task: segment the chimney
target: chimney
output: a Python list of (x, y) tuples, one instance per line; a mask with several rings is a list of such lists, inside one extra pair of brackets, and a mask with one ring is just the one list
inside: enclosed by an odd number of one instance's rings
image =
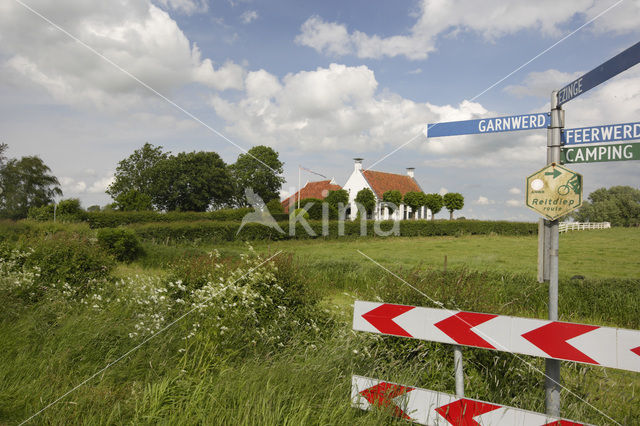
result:
[(410, 167), (406, 169), (407, 171), (407, 175), (412, 178), (414, 178), (414, 174), (415, 168), (411, 167)]
[(354, 168), (357, 172), (358, 171), (362, 170), (362, 164), (363, 158), (354, 158), (354, 163), (355, 161)]

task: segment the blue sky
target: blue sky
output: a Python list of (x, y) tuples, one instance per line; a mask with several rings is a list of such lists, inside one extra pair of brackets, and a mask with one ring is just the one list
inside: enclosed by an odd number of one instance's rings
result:
[[(401, 174), (409, 166), (416, 167), (416, 178), (426, 192), (461, 191), (466, 200), (462, 216), (484, 219), (535, 220), (537, 215), (523, 206), (525, 177), (545, 165), (545, 130), (425, 140), (419, 133), (426, 123), (546, 111), (551, 89), (556, 89), (638, 41), (640, 4), (630, 1), (486, 1), (458, 0), (313, 2), (303, 1), (123, 0), (94, 4), (72, 0), (5, 0), (0, 3), (0, 141), (8, 143), (10, 156), (39, 155), (60, 179), (66, 197), (79, 197), (85, 206), (110, 202), (104, 191), (118, 163), (146, 141), (173, 151), (214, 150), (231, 164), (241, 151), (234, 144), (246, 149), (259, 144), (274, 146), (285, 163), (285, 193), (296, 189), (299, 164), (344, 183), (353, 169), (352, 157), (365, 157), (364, 167)], [(567, 127), (640, 121), (640, 70), (637, 66), (566, 105)], [(602, 186), (639, 184), (638, 162), (574, 165), (584, 176), (586, 194)], [(481, 92), (595, 17), (589, 24), (479, 97)], [(197, 121), (147, 89), (125, 72), (132, 74), (201, 121)], [(83, 42), (85, 47), (46, 21), (43, 16)], [(375, 163), (410, 140), (414, 140), (379, 163)], [(226, 136), (233, 144), (211, 131), (202, 122)], [(303, 173), (303, 182), (315, 176)], [(95, 52), (118, 64), (113, 66)]]

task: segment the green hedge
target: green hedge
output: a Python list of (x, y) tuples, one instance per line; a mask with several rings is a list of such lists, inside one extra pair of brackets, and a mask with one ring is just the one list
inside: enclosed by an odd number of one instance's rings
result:
[[(245, 215), (254, 211), (252, 208), (240, 208), (236, 209), (225, 209), (209, 212), (174, 212), (164, 213), (152, 211), (121, 212), (117, 211), (91, 212), (85, 212), (81, 220), (88, 222), (91, 228), (96, 228), (115, 227), (123, 225), (145, 223), (168, 222), (182, 222), (211, 221), (240, 222)], [(289, 217), (285, 214), (277, 214), (273, 216), (278, 220), (285, 220)]]
[[(310, 236), (299, 222), (296, 227), (294, 236), (289, 236), (289, 222), (279, 222), (279, 226), (286, 232), (283, 234), (274, 229), (255, 223), (247, 223), (237, 235), (240, 224), (236, 222), (222, 222), (202, 221), (197, 222), (152, 223), (134, 225), (130, 227), (143, 239), (159, 242), (202, 241), (218, 242), (240, 240), (267, 240), (304, 239), (322, 237), (322, 221), (308, 221), (309, 225), (315, 231), (316, 236)], [(537, 235), (537, 223), (533, 223), (498, 221), (474, 221), (470, 220), (440, 221), (410, 220), (400, 222), (400, 236), (412, 237), (423, 236), (452, 236), (486, 234), (513, 235)], [(344, 222), (344, 236), (360, 237), (360, 221)], [(338, 238), (338, 221), (330, 221), (328, 229), (328, 235), (324, 238)], [(380, 228), (384, 231), (390, 230), (393, 225), (393, 221), (385, 221), (380, 223)], [(366, 223), (368, 236), (375, 236), (373, 220)]]

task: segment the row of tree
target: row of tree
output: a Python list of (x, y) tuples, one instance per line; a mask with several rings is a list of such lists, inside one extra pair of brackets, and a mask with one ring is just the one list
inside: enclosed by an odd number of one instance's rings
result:
[(432, 221), (434, 218), (435, 214), (439, 213), (444, 206), (450, 212), (450, 220), (453, 220), (453, 212), (464, 208), (464, 197), (459, 193), (448, 193), (443, 196), (437, 193), (426, 194), (423, 192), (414, 191), (408, 192), (403, 196), (398, 190), (391, 190), (383, 193), (383, 201), (392, 203), (398, 206), (403, 203), (411, 208), (414, 212), (424, 206), (432, 212)]
[[(431, 194), (426, 194), (422, 192), (408, 192), (403, 196), (399, 190), (391, 190), (383, 193), (383, 203), (388, 203), (398, 207), (402, 204), (410, 207), (414, 213), (423, 206), (431, 210), (433, 220), (435, 215), (445, 206), (450, 213), (450, 219), (453, 220), (453, 211), (462, 209), (464, 205), (464, 197), (458, 193), (448, 193), (443, 196), (437, 193)], [(330, 191), (324, 200), (312, 199), (302, 199), (300, 204), (302, 209), (309, 202), (313, 202), (312, 211), (309, 212), (311, 218), (321, 218), (320, 204), (324, 201), (329, 205), (330, 211), (329, 210), (330, 217), (336, 216), (340, 205), (347, 206), (349, 199), (349, 194), (345, 189)], [(376, 198), (373, 192), (369, 188), (364, 188), (357, 193), (354, 200), (362, 206), (368, 215), (372, 215), (376, 207)]]
[(173, 155), (169, 152), (164, 152), (161, 146), (155, 147), (147, 142), (127, 158), (119, 162), (116, 170), (114, 182), (109, 186), (106, 192), (115, 200), (114, 207), (123, 211), (140, 210), (189, 211), (201, 211), (225, 207), (246, 207), (245, 188), (250, 188), (266, 202), (279, 198), (279, 192), (285, 180), (281, 176), (284, 164), (278, 159), (278, 153), (269, 147), (263, 146), (252, 147), (247, 153), (240, 154), (234, 164), (227, 165), (217, 153), (204, 151), (187, 153), (183, 152)]

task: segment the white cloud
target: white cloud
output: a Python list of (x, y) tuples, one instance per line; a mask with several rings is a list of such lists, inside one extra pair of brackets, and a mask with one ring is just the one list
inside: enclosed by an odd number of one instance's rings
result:
[(565, 127), (576, 127), (637, 121), (640, 114), (640, 77), (640, 67), (635, 67), (627, 71), (564, 105), (565, 113)]
[[(541, 0), (534, 2), (527, 0), (514, 0), (506, 3), (501, 0), (488, 0), (481, 2), (474, 0), (421, 0), (416, 22), (406, 34), (386, 37), (371, 35), (355, 30), (350, 33), (344, 24), (324, 21), (320, 16), (312, 16), (301, 27), (301, 33), (295, 38), (298, 44), (309, 46), (320, 52), (332, 55), (354, 54), (361, 58), (375, 58), (403, 56), (413, 60), (426, 59), (428, 55), (436, 49), (438, 36), (454, 36), (460, 32), (475, 33), (488, 41), (523, 30), (534, 30), (544, 34), (557, 36), (562, 32), (563, 26), (576, 17), (585, 20), (594, 17), (609, 6), (593, 0), (567, 0), (560, 2), (553, 0)], [(638, 31), (637, 17), (640, 12), (640, 2), (623, 2), (593, 23), (593, 31), (624, 33)]]
[(484, 196), (479, 196), (479, 197), (474, 203), (474, 204), (479, 205), (486, 205), (495, 204), (495, 201), (491, 200), (488, 198)]
[[(233, 100), (213, 95), (211, 103), (217, 115), (225, 120), (227, 124), (225, 131), (250, 144), (264, 144), (276, 147), (289, 147), (306, 151), (338, 149), (356, 152), (382, 150), (401, 145), (421, 134), (425, 123), (476, 118), (490, 113), (479, 103), (464, 101), (456, 106), (414, 102), (379, 87), (373, 71), (365, 66), (348, 66), (335, 63), (326, 68), (289, 74), (280, 79), (264, 70), (250, 72), (246, 75), (244, 98)], [(453, 152), (451, 143), (435, 140), (420, 144), (422, 150), (434, 154), (451, 154), (464, 148), (456, 147)]]
[(248, 24), (257, 19), (258, 15), (257, 11), (253, 10), (247, 10), (241, 15), (241, 19), (244, 24)]
[[(624, 1), (597, 19), (594, 23), (592, 30), (597, 33), (602, 33), (611, 32), (617, 34), (621, 34), (638, 31), (638, 17), (640, 14), (640, 2), (636, 1)], [(586, 19), (592, 19), (609, 7), (609, 5), (604, 5), (594, 2), (594, 5), (586, 11)]]
[(94, 194), (99, 193), (104, 193), (105, 189), (115, 180), (112, 173), (109, 175), (96, 180), (89, 186), (86, 184), (85, 180), (66, 176), (59, 178), (60, 185), (63, 191), (64, 197), (73, 197), (87, 194), (88, 193)]
[(505, 202), (505, 203), (507, 206), (514, 207), (518, 207), (523, 205), (523, 204), (522, 200), (514, 199), (510, 199)]
[(88, 192), (91, 193), (104, 193), (108, 186), (112, 184), (113, 183), (115, 179), (113, 175), (105, 177), (104, 177), (96, 181), (88, 188)]
[(416, 69), (408, 71), (408, 74), (411, 74), (415, 75), (420, 74), (424, 71), (420, 68), (416, 68)]
[[(546, 162), (546, 129), (538, 130), (465, 136), (434, 138), (419, 146), (422, 152), (440, 156), (436, 159), (430, 158), (423, 163), (429, 167), (477, 169), (488, 167), (526, 167), (532, 170), (536, 167), (542, 167)], [(633, 68), (565, 104), (565, 128), (631, 122), (636, 121), (640, 115), (640, 99), (637, 95), (640, 91), (640, 68)], [(548, 76), (552, 82), (545, 89), (541, 89), (545, 94), (544, 99), (550, 95), (549, 87), (557, 89), (571, 81), (575, 74), (559, 73), (555, 69), (536, 74), (540, 76)], [(456, 113), (469, 116), (464, 118), (456, 118), (454, 120), (503, 115), (507, 114), (488, 111), (466, 109), (461, 107), (456, 109)], [(546, 102), (530, 112), (549, 111), (549, 102)], [(517, 87), (525, 87), (535, 93), (534, 85), (528, 86), (524, 84)], [(561, 74), (563, 78), (555, 78)], [(511, 188), (510, 193), (516, 195)]]
[(191, 15), (195, 13), (204, 13), (208, 11), (208, 4), (207, 0), (155, 0), (158, 4), (162, 5), (166, 9), (171, 9), (183, 13), (187, 15)]
[[(216, 68), (210, 59), (203, 59), (197, 45), (191, 43), (173, 19), (164, 11), (145, 0), (80, 5), (73, 0), (64, 0), (54, 2), (41, 0), (30, 4), (33, 8), (150, 86), (164, 94), (190, 83), (196, 82), (217, 90), (241, 89), (245, 70), (239, 65), (229, 62)], [(0, 8), (0, 52), (8, 58), (7, 65), (14, 75), (44, 88), (58, 102), (75, 105), (92, 105), (124, 109), (151, 93), (132, 78), (14, 2), (4, 2)], [(169, 2), (174, 5), (192, 3), (188, 2)]]
[(351, 40), (345, 25), (325, 22), (319, 16), (313, 16), (303, 23), (301, 27), (301, 33), (294, 39), (297, 44), (311, 47), (320, 52), (331, 55), (344, 55), (348, 54), (352, 51)]
[(283, 200), (287, 198), (292, 195), (295, 191), (294, 192), (290, 192), (286, 190), (282, 189), (279, 192), (280, 199)]
[(515, 187), (511, 187), (508, 192), (513, 195), (518, 195), (522, 193), (521, 189)]
[(73, 186), (72, 191), (78, 193), (79, 193), (83, 192), (86, 188), (87, 187), (85, 182), (83, 181), (79, 181)]
[(443, 196), (449, 192), (445, 187), (441, 187), (441, 188), (438, 193)]
[(541, 72), (532, 72), (528, 74), (521, 85), (510, 85), (504, 88), (504, 91), (517, 97), (521, 98), (525, 96), (534, 96), (549, 99), (552, 91), (560, 88), (584, 74), (585, 73), (581, 71), (570, 73), (563, 72), (553, 69)]
[(282, 80), (263, 70), (248, 73), (245, 80), (246, 92), (243, 98), (234, 102), (215, 95), (212, 99), (212, 105), (217, 115), (225, 119), (227, 123), (226, 131), (253, 144), (265, 144), (282, 147), (294, 147), (306, 150), (345, 149), (353, 151), (380, 149), (387, 144), (398, 145), (420, 133), (425, 120), (434, 120), (445, 115), (460, 115), (454, 107), (443, 108), (411, 101), (384, 90), (378, 91), (378, 83), (372, 70), (364, 66), (351, 67), (332, 63), (328, 68), (320, 68), (286, 75)]

